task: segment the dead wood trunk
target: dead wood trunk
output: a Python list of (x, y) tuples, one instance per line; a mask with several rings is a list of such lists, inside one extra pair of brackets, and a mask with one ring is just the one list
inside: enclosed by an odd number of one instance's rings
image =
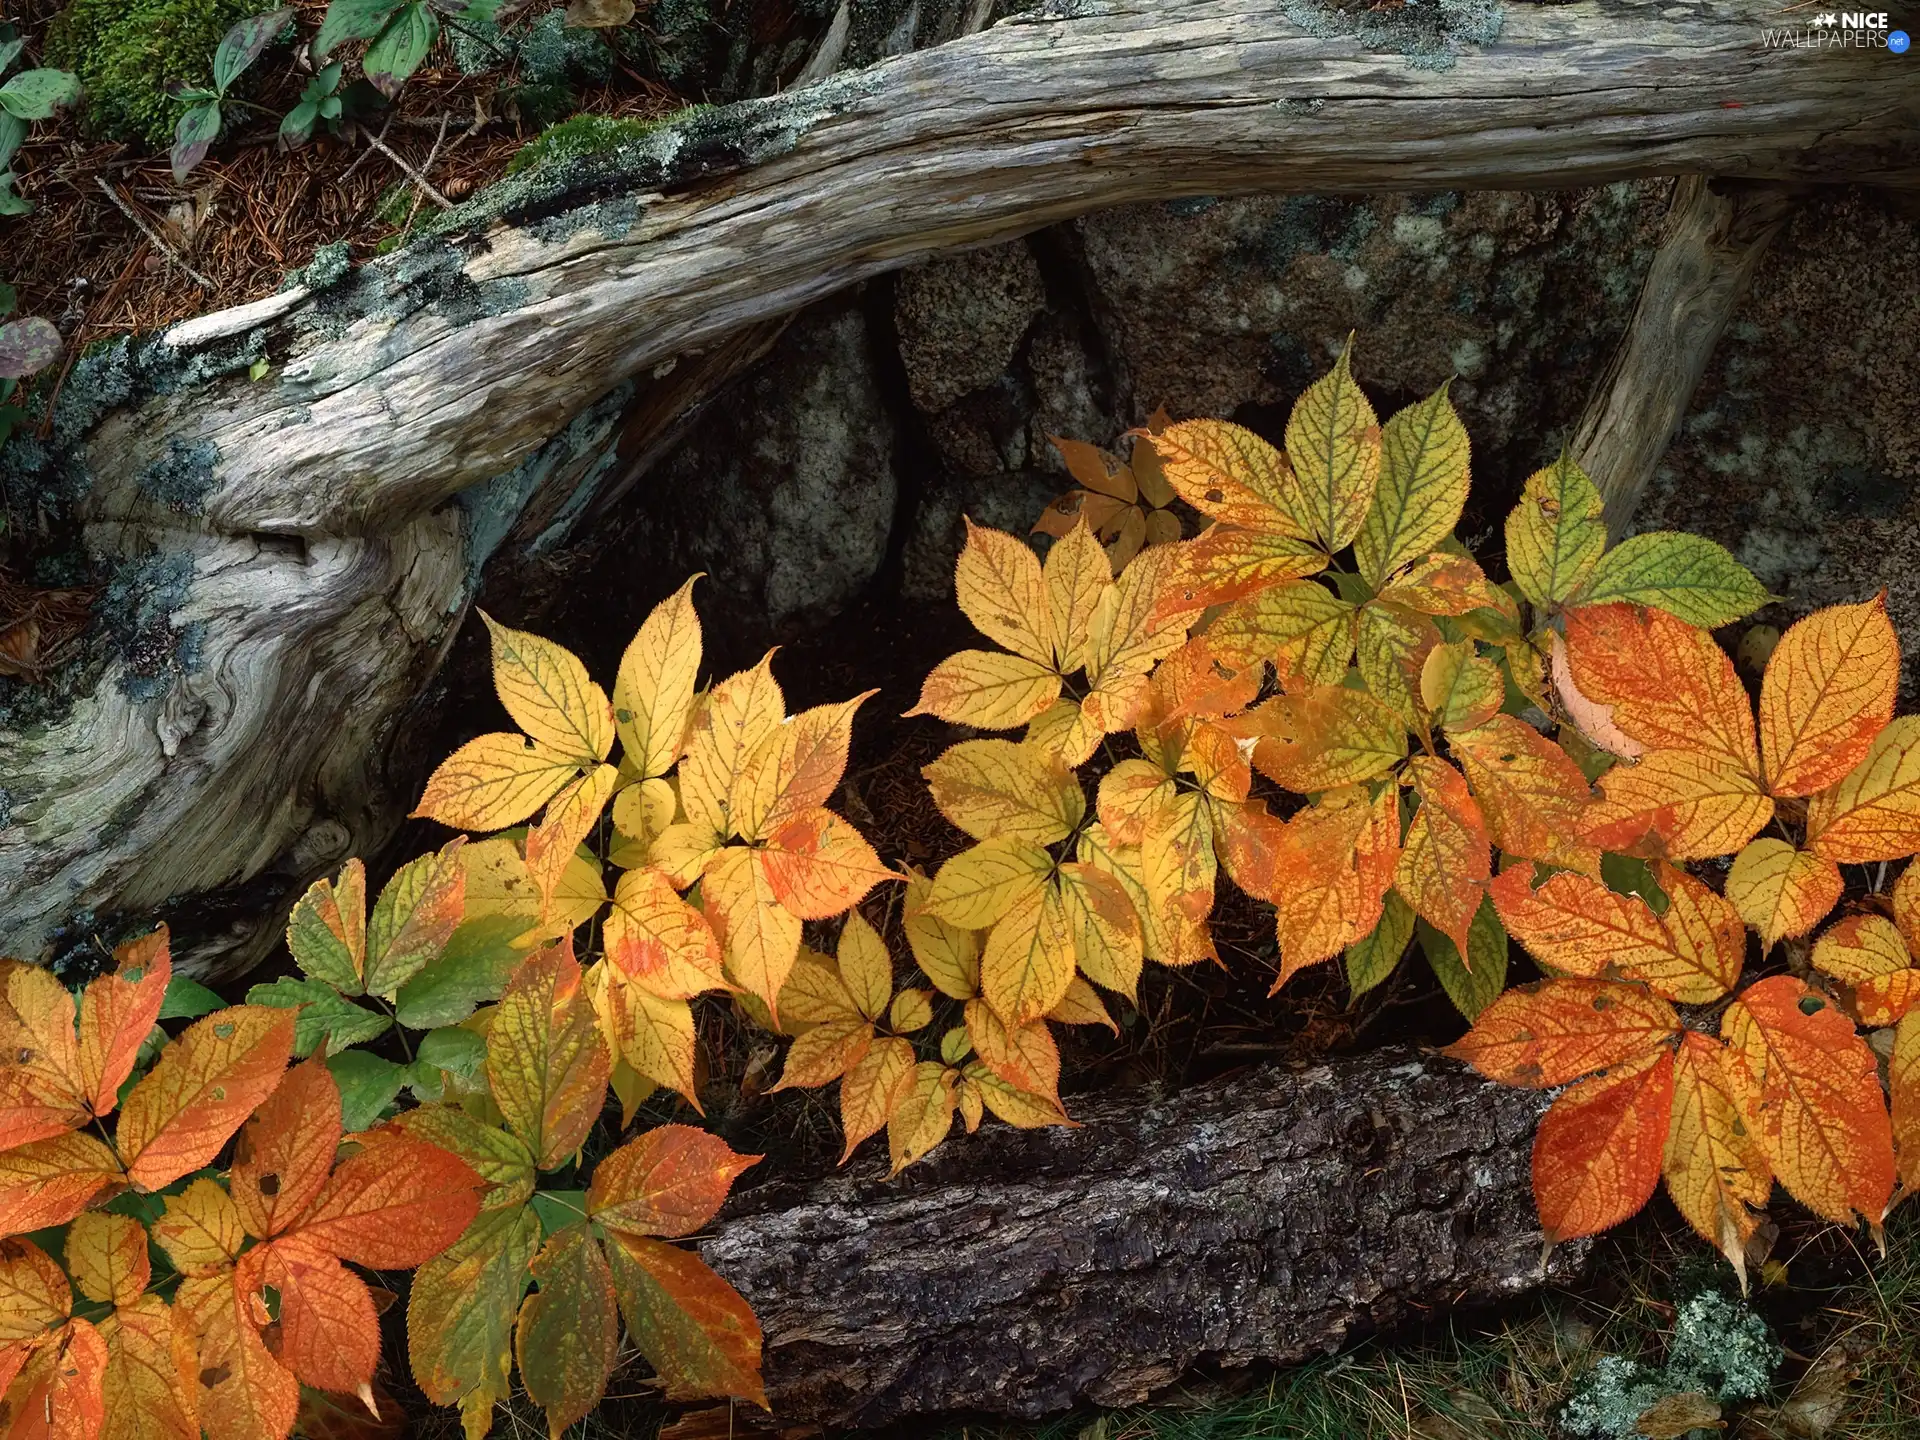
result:
[[(1159, 1099), (1121, 1094), (1075, 1104), (1082, 1129), (1025, 1132), (995, 1126), (888, 1181), (875, 1162), (809, 1186), (775, 1185), (742, 1196), (701, 1253), (749, 1298), (766, 1332), (766, 1377), (777, 1419), (866, 1426), (956, 1409), (1031, 1417), (1085, 1403), (1137, 1403), (1194, 1368), (1297, 1361), (1438, 1311), (1515, 1296), (1542, 1283), (1541, 1236), (1529, 1188), (1531, 1138), (1546, 1096), (1496, 1087), (1450, 1061), (1394, 1049), (1293, 1072), (1271, 1069)], [(1552, 1252), (1552, 1278), (1577, 1275), (1586, 1251), (1579, 1243)]]

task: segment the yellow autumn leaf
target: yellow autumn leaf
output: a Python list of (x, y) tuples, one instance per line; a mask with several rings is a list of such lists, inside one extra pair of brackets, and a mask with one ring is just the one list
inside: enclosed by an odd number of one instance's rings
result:
[(1490, 721), (1498, 714), (1505, 698), (1505, 683), (1495, 662), (1479, 656), (1473, 640), (1442, 644), (1430, 651), (1422, 665), (1420, 680), (1421, 701), (1438, 727), (1450, 731), (1471, 730)]
[(604, 691), (590, 679), (584, 665), (569, 650), (541, 637), (501, 625), (481, 611), (490, 635), (494, 684), (500, 700), (516, 724), (536, 742), (585, 766), (607, 759), (615, 735), (612, 708)]
[(962, 650), (941, 661), (926, 677), (918, 704), (905, 715), (927, 714), (954, 723), (990, 730), (1012, 729), (1031, 722), (1060, 698), (1061, 678), (1050, 668), (1019, 656), (996, 651)]
[(1183, 791), (1149, 815), (1141, 841), (1141, 877), (1150, 914), (1162, 926), (1168, 948), (1162, 963), (1181, 966), (1217, 958), (1207, 922), (1213, 907), (1216, 869), (1211, 812), (1201, 794)]
[(1761, 752), (1767, 786), (1774, 795), (1808, 795), (1844, 780), (1864, 758), (1891, 716), (1900, 680), (1899, 642), (1887, 614), (1884, 592), (1867, 603), (1822, 608), (1791, 626), (1773, 651), (1764, 674), (1758, 711)]
[(1680, 861), (1736, 853), (1773, 818), (1774, 803), (1751, 774), (1701, 752), (1689, 750), (1651, 750), (1636, 761), (1613, 766), (1599, 780), (1603, 798), (1586, 809), (1580, 827), (1585, 836), (1609, 850), (1626, 853), (1648, 839), (1669, 858)]
[(1062, 901), (1072, 935), (1077, 967), (1089, 980), (1131, 999), (1135, 998), (1144, 956), (1144, 937), (1141, 919), (1128, 892), (1118, 880), (1091, 863), (1071, 862), (1059, 867), (1059, 884)]
[(1242, 669), (1271, 660), (1283, 685), (1337, 685), (1346, 675), (1354, 653), (1357, 607), (1311, 579), (1283, 583), (1226, 606), (1204, 633), (1213, 652), (1224, 664)]
[(583, 983), (601, 1031), (613, 1055), (646, 1080), (685, 1096), (697, 1111), (701, 1109), (696, 1086), (695, 1052), (696, 1042), (693, 1016), (686, 1000), (658, 996), (627, 980), (610, 961), (603, 960), (587, 968)]
[(721, 946), (705, 915), (675, 893), (666, 877), (654, 870), (634, 870), (620, 875), (602, 929), (602, 943), (608, 961), (630, 982), (662, 998), (686, 999), (724, 986)]
[(960, 609), (980, 632), (1012, 652), (1043, 666), (1051, 666), (1055, 647), (1047, 589), (1038, 556), (1021, 540), (1004, 532), (977, 525), (966, 519), (967, 537), (955, 568), (956, 596)]
[(1510, 514), (1505, 525), (1506, 555), (1510, 571), (1525, 597), (1539, 608), (1555, 605), (1571, 597), (1596, 566), (1607, 544), (1602, 499), (1593, 482), (1565, 451), (1553, 464), (1534, 473), (1526, 480), (1520, 502)]
[(1807, 823), (1807, 847), (1811, 852), (1841, 863), (1866, 863), (1901, 858), (1920, 851), (1920, 716), (1903, 716), (1893, 720), (1878, 735), (1859, 764), (1835, 784), (1811, 797)]
[(136, 1219), (103, 1211), (87, 1211), (76, 1217), (68, 1227), (64, 1257), (75, 1287), (91, 1301), (130, 1306), (144, 1291), (151, 1276), (146, 1231)]
[(723, 850), (706, 870), (701, 887), (702, 908), (722, 943), (727, 977), (766, 1003), (777, 1021), (777, 997), (799, 952), (802, 923), (780, 905), (755, 852), (740, 846)]
[(1058, 886), (1049, 883), (1020, 897), (988, 934), (981, 962), (982, 991), (987, 1001), (1009, 1024), (1020, 1025), (1044, 1016), (1064, 995), (1075, 972), (1076, 959), (1071, 924)]
[(696, 682), (703, 651), (701, 628), (690, 597), (697, 574), (651, 611), (622, 656), (616, 678), (613, 699), (617, 729), (627, 758), (645, 780), (665, 775), (679, 757), (693, 710)]
[(1674, 1098), (1663, 1164), (1665, 1185), (1678, 1210), (1696, 1232), (1723, 1252), (1746, 1289), (1745, 1249), (1762, 1221), (1773, 1180), (1772, 1167), (1756, 1135), (1747, 1128), (1725, 1071), (1723, 1046), (1704, 1036), (1690, 1032), (1683, 1035), (1675, 1059)]
[(958, 1074), (936, 1060), (918, 1063), (900, 1091), (887, 1123), (892, 1174), (896, 1174), (934, 1149), (950, 1131), (955, 1108), (955, 1084)]
[[(1095, 695), (1121, 696), (1129, 679), (1147, 675), (1157, 663), (1184, 644), (1193, 615), (1169, 615), (1161, 609), (1162, 594), (1172, 563), (1173, 545), (1149, 548), (1136, 557), (1101, 597), (1092, 621), (1092, 633), (1085, 657), (1085, 671)], [(1093, 695), (1085, 703), (1092, 708)]]
[(932, 1022), (933, 1016), (930, 992), (922, 989), (904, 989), (896, 994), (888, 1010), (888, 1025), (896, 1034), (909, 1034), (921, 1030)]
[(733, 832), (750, 841), (763, 839), (802, 814), (824, 807), (838, 789), (848, 760), (854, 714), (876, 691), (870, 690), (847, 701), (812, 707), (776, 725), (739, 767), (728, 794), (729, 819)]
[(1448, 381), (1428, 397), (1392, 415), (1383, 426), (1380, 473), (1374, 501), (1354, 546), (1358, 572), (1377, 590), (1396, 569), (1427, 552), (1453, 532), (1468, 495), (1471, 446), (1466, 430), (1447, 396)]
[(1894, 1048), (1889, 1064), (1889, 1086), (1891, 1097), (1891, 1121), (1897, 1147), (1899, 1179), (1905, 1193), (1920, 1190), (1920, 1009), (1914, 1009), (1903, 1018), (1896, 1029)]
[(1054, 862), (1045, 850), (1027, 841), (998, 836), (984, 841), (943, 863), (924, 899), (925, 908), (940, 919), (962, 929), (985, 930), (1000, 920), (1017, 900), (1046, 881)]
[(1164, 477), (1181, 498), (1218, 524), (1264, 536), (1303, 541), (1313, 539), (1312, 517), (1304, 507), (1302, 490), (1285, 455), (1256, 433), (1228, 421), (1197, 419), (1170, 425), (1147, 437), (1159, 460)]
[(909, 873), (903, 927), (916, 964), (942, 994), (965, 1001), (979, 993), (980, 938), (976, 932), (939, 919), (930, 908), (932, 881), (917, 871)]
[(1044, 755), (1008, 740), (986, 739), (960, 742), (922, 769), (937, 806), (950, 821), (976, 839), (1011, 838), (1046, 846), (1068, 837), (1085, 812), (1085, 796), (1072, 772)]
[(432, 772), (412, 816), (431, 819), (453, 828), (474, 831), (493, 831), (525, 821), (578, 774), (581, 762), (569, 754), (519, 734), (500, 732), (483, 735), (461, 746)]
[(1763, 949), (1770, 949), (1777, 941), (1805, 935), (1827, 915), (1843, 894), (1844, 881), (1833, 862), (1773, 837), (1763, 837), (1750, 842), (1733, 860), (1726, 884), (1726, 894), (1745, 922), (1760, 933)]
[(1375, 600), (1361, 607), (1356, 620), (1356, 661), (1369, 693), (1405, 727), (1416, 728), (1423, 722), (1418, 687), (1426, 658), (1443, 640), (1433, 619), (1409, 609)]
[(673, 824), (678, 804), (677, 796), (670, 782), (655, 776), (636, 784), (626, 784), (614, 794), (610, 817), (620, 835), (640, 846), (640, 862), (644, 864), (648, 848)]
[(1857, 914), (1842, 919), (1823, 933), (1814, 943), (1811, 957), (1814, 968), (1852, 988), (1855, 1012), (1863, 1025), (1876, 1028), (1897, 1024), (1920, 1000), (1920, 969), (1914, 968), (1901, 933), (1892, 921), (1875, 914)]
[(1093, 621), (1102, 600), (1113, 584), (1109, 559), (1084, 518), (1074, 529), (1053, 544), (1042, 567), (1047, 598), (1054, 663), (1060, 673), (1069, 674), (1083, 667), (1092, 638)]
[(902, 1092), (914, 1074), (915, 1058), (911, 1043), (897, 1037), (876, 1038), (862, 1057), (841, 1079), (840, 1104), (844, 1143), (842, 1164), (863, 1141), (885, 1128)]
[(677, 771), (681, 804), (688, 821), (721, 836), (733, 833), (727, 804), (736, 777), (763, 741), (781, 726), (785, 713), (785, 700), (770, 668), (774, 652), (769, 651), (756, 666), (728, 677), (715, 686), (695, 712), (686, 749)]
[(1330, 554), (1354, 542), (1374, 501), (1381, 464), (1382, 436), (1376, 413), (1350, 372), (1350, 342), (1331, 372), (1314, 382), (1296, 401), (1286, 426), (1285, 445), (1299, 499), (1294, 509), (1305, 516), (1315, 537)]
[(553, 894), (574, 852), (593, 833), (619, 779), (617, 767), (603, 763), (567, 787), (549, 803), (541, 821), (527, 833), (524, 856), (529, 874), (542, 897), (543, 914), (551, 912)]
[(838, 968), (842, 982), (863, 1018), (876, 1022), (885, 1011), (893, 992), (892, 961), (884, 942), (871, 924), (856, 912), (849, 915), (843, 927), (836, 952)]
[(1055, 1023), (1073, 1026), (1104, 1026), (1118, 1039), (1119, 1030), (1098, 993), (1085, 977), (1076, 976), (1062, 1000), (1045, 1017)]
[(1104, 732), (1078, 701), (1063, 698), (1055, 702), (1033, 719), (1022, 738), (1022, 743), (1070, 769), (1086, 762), (1098, 748)]

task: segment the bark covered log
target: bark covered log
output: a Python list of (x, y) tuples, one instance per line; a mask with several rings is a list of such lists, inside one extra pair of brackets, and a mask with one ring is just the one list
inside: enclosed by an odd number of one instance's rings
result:
[[(1511, 1297), (1542, 1283), (1541, 1236), (1529, 1187), (1531, 1137), (1547, 1097), (1493, 1086), (1450, 1061), (1394, 1049), (1293, 1072), (1272, 1069), (1156, 1100), (1114, 1095), (1074, 1107), (1083, 1129), (1021, 1132), (994, 1126), (887, 1182), (876, 1165), (806, 1187), (777, 1184), (741, 1197), (701, 1253), (751, 1301), (766, 1333), (765, 1374), (777, 1419), (868, 1426), (954, 1409), (1030, 1417), (1084, 1403), (1136, 1403), (1194, 1368), (1297, 1361), (1432, 1312)], [(1580, 1243), (1553, 1250), (1552, 1278), (1577, 1275), (1586, 1251)]]
[(377, 849), (406, 807), (381, 771), (384, 748), (427, 682), (489, 554), (533, 517), (557, 532), (617, 473), (619, 489), (672, 426), (676, 360), (718, 378), (784, 315), (820, 296), (943, 249), (1002, 240), (1101, 206), (1198, 194), (1576, 185), (1676, 171), (1803, 180), (1915, 181), (1920, 104), (1904, 68), (1862, 51), (1766, 51), (1748, 5), (1701, 0), (1675, 12), (1603, 1), (1507, 8), (1499, 34), (1445, 36), (1420, 65), (1355, 31), (1351, 12), (1239, 0), (1075, 0), (882, 65), (688, 119), (582, 170), (525, 180), (449, 217), (445, 233), (349, 275), (317, 274), (272, 300), (88, 356), (64, 382), (50, 446), (9, 445), (23, 495), (67, 495), (90, 550), (113, 566), (170, 577), (160, 618), (72, 683), (73, 704), (0, 733), (0, 951), (41, 958), (76, 915), (141, 915), (170, 900), (227, 891), (231, 921), (176, 926), (188, 969), (232, 974), (270, 948), (288, 895), (349, 852)]

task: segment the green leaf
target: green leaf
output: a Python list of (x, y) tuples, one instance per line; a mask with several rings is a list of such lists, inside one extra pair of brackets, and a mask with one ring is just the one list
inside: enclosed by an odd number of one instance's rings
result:
[[(4, 169), (25, 139), (28, 129), (27, 123), (8, 112), (0, 109), (0, 169)], [(13, 177), (9, 174), (6, 178), (10, 181)]]
[(530, 1204), (539, 1217), (544, 1235), (554, 1235), (572, 1225), (576, 1225), (588, 1217), (587, 1190), (542, 1190), (534, 1192)]
[(550, 1236), (530, 1268), (539, 1288), (522, 1302), (516, 1334), (516, 1350), (523, 1382), (530, 1396), (546, 1409), (549, 1433), (557, 1436), (593, 1409), (603, 1397), (617, 1351), (620, 1325), (607, 1258), (587, 1226), (577, 1223)]
[(169, 979), (157, 1018), (161, 1020), (198, 1018), (224, 1007), (226, 1003), (217, 993), (189, 977), (176, 973)]
[(196, 105), (182, 114), (176, 126), (175, 141), (170, 154), (173, 175), (177, 182), (184, 182), (186, 177), (205, 157), (221, 129), (222, 119), (219, 103), (215, 101)]
[(1649, 532), (1628, 538), (1602, 556), (1575, 599), (1576, 604), (1596, 604), (1619, 601), (1659, 608), (1695, 626), (1709, 629), (1728, 624), (1762, 607), (1772, 598), (1758, 580), (1723, 547), (1705, 537), (1677, 532)]
[(1427, 398), (1392, 415), (1383, 427), (1381, 471), (1374, 501), (1354, 548), (1359, 573), (1378, 589), (1393, 571), (1428, 553), (1450, 534), (1460, 518), (1468, 492), (1471, 446), (1466, 430), (1447, 397), (1448, 381)]
[(460, 836), (438, 851), (417, 857), (400, 868), (382, 890), (368, 919), (366, 934), (365, 987), (367, 992), (393, 1001), (399, 988), (442, 953), (461, 919), (464, 906), (465, 874), (458, 852), (465, 839)]
[(310, 52), (315, 63), (323, 62), (335, 47), (346, 41), (370, 39), (377, 35), (405, 0), (331, 0)]
[(76, 104), (82, 97), (82, 88), (77, 76), (70, 72), (44, 68), (22, 72), (0, 86), (0, 108), (19, 119), (27, 121), (49, 119), (58, 109)]
[(1453, 941), (1422, 919), (1415, 924), (1422, 948), (1438, 980), (1457, 1009), (1471, 1021), (1504, 990), (1508, 966), (1508, 938), (1490, 899), (1484, 897), (1468, 929), (1468, 952), (1472, 968), (1467, 970)]
[(1553, 464), (1532, 474), (1525, 483), (1521, 500), (1509, 515), (1505, 525), (1506, 558), (1510, 572), (1528, 600), (1538, 607), (1556, 605), (1574, 595), (1598, 563), (1606, 543), (1602, 499), (1592, 482), (1565, 451)]
[(503, 1209), (484, 1210), (457, 1242), (414, 1273), (408, 1305), (408, 1346), (415, 1378), (431, 1401), (450, 1406), (476, 1394), (486, 1408), (507, 1396), (512, 1359), (512, 1334), (521, 1299), (531, 1282), (529, 1266), (540, 1246), (540, 1224), (530, 1209), (518, 1204)]
[(1644, 859), (1608, 852), (1601, 856), (1601, 878), (1609, 890), (1622, 895), (1635, 895), (1642, 899), (1656, 915), (1665, 915), (1670, 898), (1656, 879), (1649, 863)]
[(1397, 966), (1414, 934), (1415, 924), (1414, 912), (1396, 889), (1387, 893), (1381, 921), (1368, 936), (1348, 947), (1345, 953), (1346, 970), (1352, 994), (1356, 999), (1384, 982)]
[(463, 1079), (470, 1079), (480, 1072), (487, 1058), (487, 1044), (484, 1037), (472, 1031), (456, 1026), (432, 1030), (422, 1040), (417, 1051), (417, 1061), (451, 1072)]
[(400, 11), (367, 50), (362, 62), (366, 78), (388, 99), (394, 98), (406, 79), (418, 68), (438, 36), (440, 22), (422, 0), (415, 0)]
[(217, 47), (213, 62), (214, 86), (222, 96), (233, 83), (287, 26), (293, 12), (289, 6), (242, 19), (228, 31)]
[(514, 969), (530, 950), (513, 944), (528, 928), (524, 917), (492, 915), (465, 921), (453, 932), (440, 956), (398, 990), (395, 1016), (404, 1027), (424, 1030), (457, 1024), (469, 1017), (479, 1006), (499, 1000)]
[(390, 1018), (355, 1004), (321, 981), (284, 978), (251, 987), (246, 996), (247, 1003), (283, 1008), (298, 1008), (295, 1024), (294, 1056), (306, 1059), (324, 1040), (331, 1055), (378, 1037), (392, 1025)]
[(0, 74), (4, 74), (21, 52), (27, 42), (23, 36), (6, 42), (0, 42)]
[(343, 1129), (348, 1133), (358, 1132), (373, 1125), (396, 1097), (405, 1080), (405, 1067), (362, 1050), (348, 1050), (328, 1058), (326, 1063), (341, 1092)]

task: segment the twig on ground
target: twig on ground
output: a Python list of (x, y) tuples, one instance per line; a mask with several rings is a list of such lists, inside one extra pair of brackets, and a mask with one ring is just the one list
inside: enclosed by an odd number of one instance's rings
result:
[[(428, 155), (421, 168), (421, 177), (430, 174), (446, 136), (447, 125), (451, 116), (443, 115), (440, 120), (439, 129)], [(417, 189), (403, 231), (403, 235), (410, 233), (418, 212), (422, 193)], [(420, 184), (424, 187), (426, 183), (423, 177)], [(464, 136), (456, 138), (456, 145), (459, 140)]]
[(96, 177), (97, 184), (113, 203), (135, 226), (162, 255), (203, 289), (213, 291), (216, 287), (212, 281), (188, 264), (137, 212), (104, 177)]
[[(345, 182), (351, 177), (372, 151), (364, 150), (356, 156), (346, 169), (334, 182), (335, 186), (344, 188)], [(394, 119), (394, 113), (390, 110), (383, 123), (380, 133), (380, 139), (384, 138)]]
[(399, 168), (431, 199), (443, 209), (453, 209), (453, 202), (448, 199), (426, 179), (423, 174), (379, 139), (370, 134), (366, 137), (369, 144), (382, 153)]

